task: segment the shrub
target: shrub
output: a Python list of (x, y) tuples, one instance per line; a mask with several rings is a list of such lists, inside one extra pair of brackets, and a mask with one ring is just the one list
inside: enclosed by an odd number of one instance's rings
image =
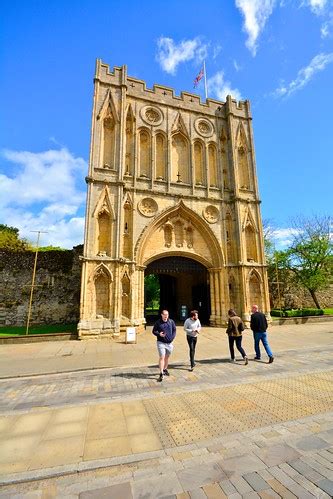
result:
[(324, 315), (324, 311), (322, 309), (312, 308), (303, 308), (305, 309), (286, 310), (282, 310), (282, 311), (278, 309), (271, 310), (271, 316), (276, 317), (296, 317), (313, 316), (317, 316)]

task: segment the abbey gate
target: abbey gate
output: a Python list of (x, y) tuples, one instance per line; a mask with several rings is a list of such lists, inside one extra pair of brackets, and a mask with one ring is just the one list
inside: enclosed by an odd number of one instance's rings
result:
[(248, 101), (235, 102), (229, 95), (225, 103), (209, 99), (203, 104), (197, 95), (184, 92), (178, 98), (170, 88), (156, 85), (151, 89), (146, 88), (145, 82), (128, 76), (126, 66), (111, 68), (97, 59), (95, 82), (89, 171), (82, 278), (80, 322), (78, 326), (80, 338), (100, 335), (115, 335), (128, 326), (143, 328), (146, 323), (145, 302), (145, 276), (152, 274), (158, 277), (160, 285), (160, 308), (167, 308), (174, 320), (182, 320), (181, 310), (197, 308), (203, 322), (217, 327), (225, 324), (228, 308), (234, 308), (247, 321), (251, 304), (256, 303), (268, 314), (269, 301), (255, 160), (250, 108)]

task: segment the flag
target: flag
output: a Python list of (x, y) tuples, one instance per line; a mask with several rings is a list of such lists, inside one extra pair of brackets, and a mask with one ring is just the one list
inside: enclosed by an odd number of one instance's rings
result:
[(196, 88), (198, 85), (200, 81), (204, 76), (204, 67), (202, 67), (202, 68), (197, 76), (194, 81), (194, 87), (192, 88)]

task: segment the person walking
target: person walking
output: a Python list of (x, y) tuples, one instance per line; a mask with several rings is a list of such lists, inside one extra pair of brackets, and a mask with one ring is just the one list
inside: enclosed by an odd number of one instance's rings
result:
[(191, 368), (190, 366), (190, 371), (193, 371), (195, 364), (194, 358), (195, 356), (195, 350), (197, 342), (197, 336), (201, 329), (201, 325), (200, 321), (198, 317), (198, 311), (193, 309), (190, 313), (190, 317), (185, 320), (184, 325), (184, 329), (186, 333), (187, 341), (189, 346), (190, 362)]
[(258, 305), (252, 305), (252, 311), (250, 323), (250, 327), (253, 332), (254, 340), (254, 346), (256, 355), (255, 360), (261, 360), (260, 344), (260, 340), (261, 341), (269, 358), (269, 363), (271, 363), (275, 360), (271, 349), (268, 342), (267, 336), (267, 332), (268, 325), (267, 320), (264, 314), (259, 311)]
[(157, 348), (159, 356), (159, 364), (160, 374), (158, 380), (160, 382), (162, 382), (164, 376), (169, 376), (168, 365), (170, 356), (173, 350), (173, 345), (172, 343), (175, 338), (176, 334), (176, 326), (174, 321), (169, 318), (169, 312), (166, 310), (162, 310), (161, 314), (161, 318), (154, 324), (152, 332), (157, 338)]
[(228, 312), (229, 319), (226, 333), (228, 334), (230, 355), (231, 357), (231, 362), (235, 362), (234, 343), (236, 343), (236, 348), (241, 354), (243, 358), (246, 366), (248, 363), (248, 358), (242, 346), (242, 333), (245, 328), (244, 324), (241, 318), (236, 314), (235, 310), (231, 309)]

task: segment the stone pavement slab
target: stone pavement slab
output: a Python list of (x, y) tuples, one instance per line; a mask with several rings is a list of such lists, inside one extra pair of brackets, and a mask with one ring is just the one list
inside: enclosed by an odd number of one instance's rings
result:
[[(154, 341), (147, 334), (146, 343), (133, 352), (141, 352), (141, 359), (155, 358), (151, 365), (134, 363), (100, 369), (75, 371), (79, 364), (74, 362), (74, 372), (63, 373), (60, 351), (69, 353), (60, 346), (53, 359), (59, 373), (45, 375), (34, 372), (32, 376), (8, 378), (0, 380), (0, 484), (0, 497), (118, 497), (170, 497), (182, 499), (186, 497), (229, 497), (233, 498), (274, 497), (330, 497), (333, 477), (333, 377), (331, 332), (320, 327), (314, 343), (314, 331), (302, 330), (302, 343), (295, 341), (295, 332), (290, 345), (286, 332), (273, 339), (276, 358), (273, 364), (262, 362), (229, 364), (224, 335), (220, 352), (216, 354), (217, 331), (208, 330), (199, 344), (197, 365), (193, 374), (188, 371), (187, 347), (178, 342), (178, 358), (172, 357), (171, 376), (160, 384), (156, 382), (156, 354)], [(126, 353), (125, 346), (114, 343), (111, 354)], [(52, 351), (50, 345), (44, 358), (41, 349), (35, 358), (46, 362)], [(73, 351), (71, 357), (83, 360), (85, 353)], [(26, 370), (35, 366), (26, 359)], [(97, 347), (95, 356), (104, 355)], [(253, 342), (247, 337), (248, 348)]]
[[(142, 366), (155, 365), (157, 357), (156, 350), (156, 339), (151, 333), (151, 327), (147, 327), (147, 331), (137, 336), (137, 344), (125, 344), (123, 337), (113, 340), (108, 339), (80, 341), (60, 341), (43, 343), (23, 344), (6, 344), (0, 345), (0, 378), (62, 372), (69, 372), (102, 368), (133, 366)], [(320, 323), (279, 325), (272, 324), (268, 330), (270, 344), (275, 354), (280, 351), (309, 348), (332, 343), (333, 331), (333, 321)], [(227, 337), (223, 328), (204, 327), (196, 345), (199, 359), (229, 358)], [(174, 362), (184, 362), (188, 357), (188, 347), (182, 326), (178, 326), (173, 357)], [(248, 328), (243, 334), (243, 345), (248, 354), (254, 353), (252, 333)], [(262, 357), (266, 362), (266, 353)]]

